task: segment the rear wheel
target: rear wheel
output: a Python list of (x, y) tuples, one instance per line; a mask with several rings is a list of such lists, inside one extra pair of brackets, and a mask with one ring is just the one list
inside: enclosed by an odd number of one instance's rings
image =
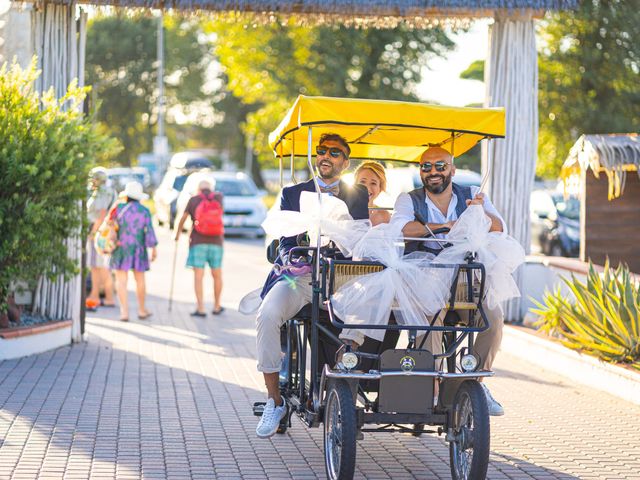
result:
[(453, 437), (450, 441), (450, 465), (453, 480), (473, 480), (486, 478), (487, 469), (489, 460), (490, 440), (489, 414), (485, 395), (483, 389), (476, 380), (463, 382), (456, 394), (453, 406)]
[(357, 427), (355, 406), (349, 384), (342, 379), (331, 383), (328, 391), (324, 419), (324, 439), (325, 465), (327, 478), (331, 480), (343, 480), (352, 479), (354, 475), (356, 455), (356, 437)]

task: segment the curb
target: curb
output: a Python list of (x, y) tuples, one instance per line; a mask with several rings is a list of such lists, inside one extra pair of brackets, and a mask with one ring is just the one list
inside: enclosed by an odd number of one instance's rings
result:
[(501, 350), (547, 370), (553, 371), (568, 378), (577, 383), (599, 390), (603, 391), (640, 406), (640, 374), (618, 366), (605, 363), (593, 357), (581, 354), (552, 341), (541, 338), (536, 335), (525, 331), (521, 328), (505, 325)]

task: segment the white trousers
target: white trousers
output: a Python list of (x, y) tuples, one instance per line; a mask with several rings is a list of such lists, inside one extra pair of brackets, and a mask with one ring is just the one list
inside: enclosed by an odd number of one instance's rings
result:
[(282, 325), (312, 300), (311, 275), (298, 277), (291, 283), (286, 279), (278, 282), (274, 285), (264, 298), (259, 308), (256, 319), (258, 370), (264, 373), (274, 373), (280, 371), (281, 361), (280, 329)]

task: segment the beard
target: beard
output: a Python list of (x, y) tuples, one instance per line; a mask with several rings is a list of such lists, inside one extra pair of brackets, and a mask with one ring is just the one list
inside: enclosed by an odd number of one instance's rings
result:
[[(452, 172), (447, 175), (437, 174), (431, 175), (422, 178), (423, 184), (427, 191), (434, 194), (439, 194), (446, 190), (446, 189), (450, 184), (452, 180)], [(441, 178), (441, 184), (430, 184), (428, 180), (432, 178)]]
[(327, 167), (322, 168), (320, 167), (320, 163), (317, 163), (316, 165), (320, 178), (325, 179), (331, 179), (336, 177), (340, 175), (340, 170), (334, 165), (330, 163), (331, 167), (327, 169)]

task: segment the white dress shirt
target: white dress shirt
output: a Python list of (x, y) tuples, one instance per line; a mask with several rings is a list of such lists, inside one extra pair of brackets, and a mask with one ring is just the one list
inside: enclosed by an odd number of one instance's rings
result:
[[(394, 208), (394, 212), (391, 219), (391, 223), (400, 231), (408, 223), (415, 220), (413, 203), (411, 198), (408, 193), (401, 193), (397, 198)], [(433, 202), (428, 195), (425, 195), (425, 199), (429, 212), (428, 223), (443, 224), (452, 221), (457, 220), (456, 206), (458, 201), (457, 196), (453, 194), (447, 210), (447, 216), (443, 215), (439, 208)], [(483, 207), (486, 212), (500, 219), (503, 227), (503, 232), (507, 234), (507, 228), (504, 220), (491, 202), (488, 196), (485, 193)], [(478, 186), (470, 186), (471, 192), (472, 199), (479, 193), (480, 189)], [(435, 235), (441, 239), (444, 235)]]

